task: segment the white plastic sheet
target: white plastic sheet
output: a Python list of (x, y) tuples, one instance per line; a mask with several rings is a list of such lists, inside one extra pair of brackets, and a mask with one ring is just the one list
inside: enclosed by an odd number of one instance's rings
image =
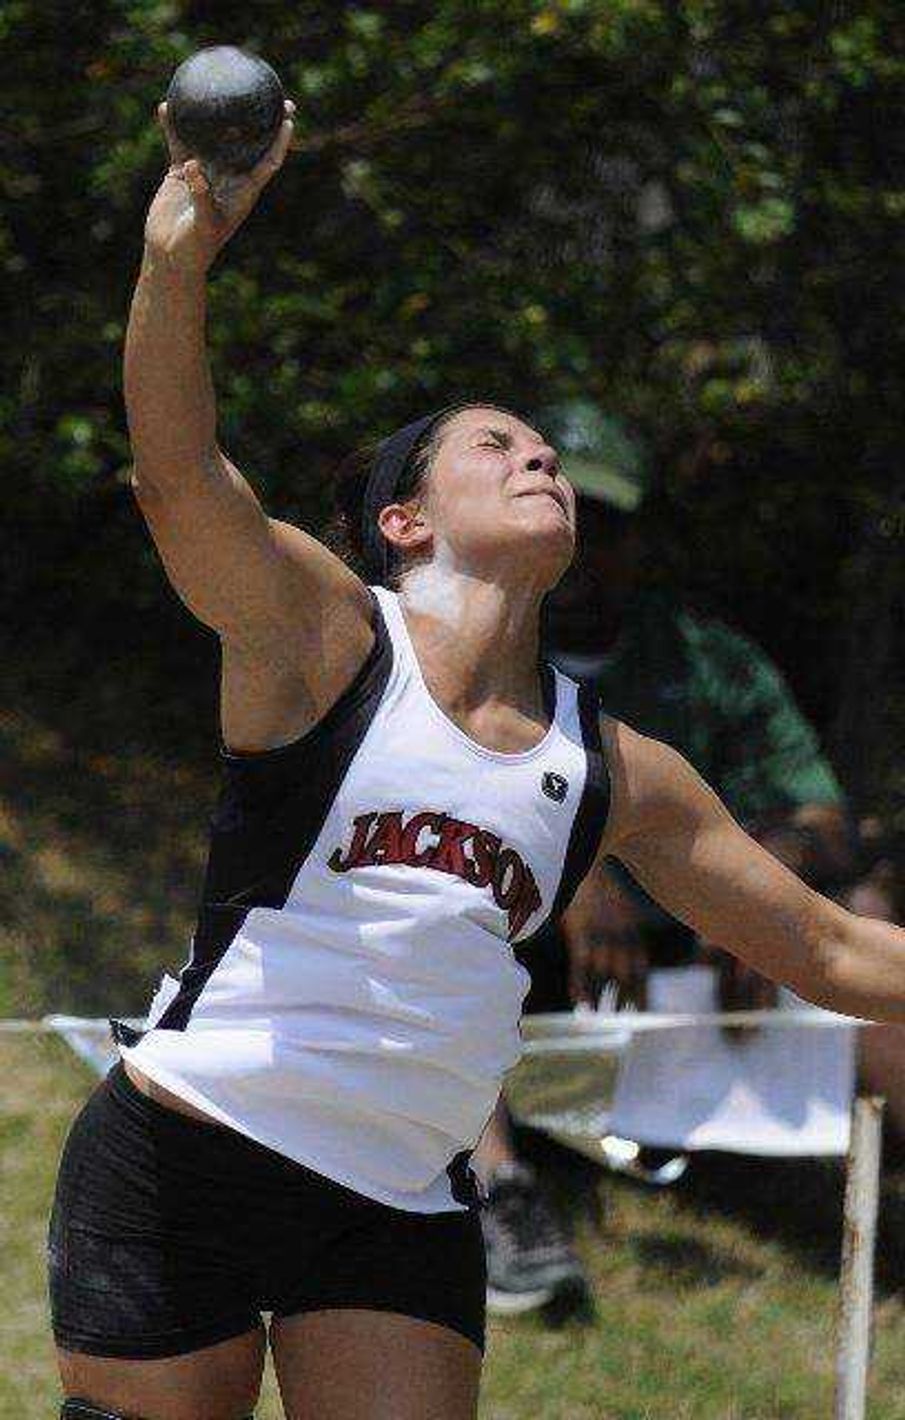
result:
[[(707, 1149), (775, 1156), (843, 1155), (848, 1148), (851, 1099), (855, 1080), (855, 1047), (858, 1022), (808, 1005), (789, 992), (781, 992), (777, 1010), (721, 1015), (715, 1011), (715, 976), (708, 967), (653, 971), (649, 984), (650, 1013), (527, 1017), (524, 1023), (526, 1055), (507, 1080), (507, 1098), (516, 1117), (605, 1162), (603, 1142), (609, 1135), (681, 1151)], [(720, 1028), (743, 1022), (758, 1029), (727, 1032)]]

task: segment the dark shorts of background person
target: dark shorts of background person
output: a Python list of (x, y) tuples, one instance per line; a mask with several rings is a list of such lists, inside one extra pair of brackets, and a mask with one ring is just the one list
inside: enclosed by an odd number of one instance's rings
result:
[(394, 1312), (447, 1326), (484, 1349), (485, 1265), (476, 1191), (466, 1210), (429, 1214), (401, 1211), (370, 1200), (225, 1127), (189, 1118), (143, 1096), (118, 1063), (93, 1093), (72, 1126), (64, 1148), (49, 1229), (48, 1252), (51, 1311), (55, 1341), (65, 1350), (120, 1358), (147, 1359), (188, 1353), (260, 1327), (262, 1310), (280, 1317), (311, 1311), (347, 1307)]

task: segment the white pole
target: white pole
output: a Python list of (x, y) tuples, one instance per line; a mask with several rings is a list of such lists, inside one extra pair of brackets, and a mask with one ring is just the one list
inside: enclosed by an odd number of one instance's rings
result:
[(872, 1326), (873, 1266), (880, 1174), (883, 1098), (865, 1095), (856, 1099), (853, 1106), (850, 1144), (847, 1167), (840, 1291), (835, 1420), (864, 1420)]

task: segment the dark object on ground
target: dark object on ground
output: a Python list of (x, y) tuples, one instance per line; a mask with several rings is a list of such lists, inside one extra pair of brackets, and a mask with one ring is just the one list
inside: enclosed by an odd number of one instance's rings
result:
[(490, 1315), (509, 1316), (540, 1309), (554, 1325), (568, 1319), (588, 1319), (594, 1314), (591, 1290), (581, 1264), (553, 1210), (538, 1187), (534, 1169), (522, 1163), (503, 1164), (494, 1172), (481, 1216), (487, 1256), (487, 1302)]
[(192, 155), (219, 172), (239, 174), (250, 170), (273, 143), (284, 116), (284, 93), (279, 77), (267, 62), (229, 46), (215, 46), (198, 51), (183, 62), (174, 73), (167, 95), (167, 112), (176, 134)]

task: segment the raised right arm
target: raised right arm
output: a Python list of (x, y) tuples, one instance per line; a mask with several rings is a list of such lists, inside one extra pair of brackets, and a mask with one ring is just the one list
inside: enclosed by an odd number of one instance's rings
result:
[(293, 738), (321, 716), (361, 665), (373, 641), (368, 593), (358, 577), (317, 540), (296, 527), (268, 518), (250, 486), (217, 443), (215, 400), (205, 341), (207, 273), (217, 253), (252, 208), (262, 188), (281, 164), (292, 132), (289, 116), (275, 146), (237, 191), (227, 214), (215, 207), (198, 165), (171, 148), (172, 164), (153, 202), (147, 222), (145, 254), (132, 305), (125, 349), (125, 393), (132, 449), (134, 490), (171, 582), (192, 613), (220, 634), (223, 647), (223, 733), (237, 748), (258, 749)]

